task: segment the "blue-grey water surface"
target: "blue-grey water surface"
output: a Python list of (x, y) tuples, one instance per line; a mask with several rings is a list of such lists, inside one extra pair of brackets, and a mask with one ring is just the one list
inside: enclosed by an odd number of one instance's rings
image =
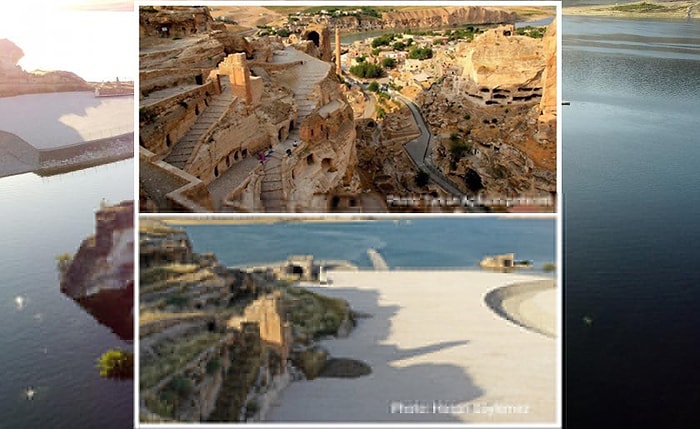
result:
[[(103, 198), (112, 203), (133, 198), (133, 159), (47, 178), (26, 174), (0, 179), (0, 206), (2, 210), (0, 258), (0, 271), (3, 277), (0, 283), (0, 367), (2, 375), (0, 386), (0, 428), (85, 429), (91, 428), (122, 429), (133, 427), (133, 381), (110, 381), (100, 377), (96, 364), (97, 358), (109, 348), (131, 349), (131, 345), (122, 341), (107, 328), (101, 325), (73, 301), (61, 293), (56, 268), (56, 256), (65, 252), (74, 253), (83, 239), (94, 233), (94, 215)], [(34, 398), (28, 401), (23, 392), (30, 386), (36, 390)], [(17, 297), (23, 298), (23, 305), (18, 305)]]
[(572, 102), (563, 108), (563, 162), (565, 265), (567, 427), (604, 427), (618, 417), (626, 423), (620, 427), (668, 427), (685, 422), (700, 405), (699, 329), (700, 267), (696, 261), (700, 255), (700, 195), (697, 171), (700, 158), (700, 21), (667, 21), (566, 17), (563, 21), (563, 98)]
[(429, 268), (478, 269), (478, 261), (489, 255), (516, 252), (516, 259), (531, 260), (535, 268), (541, 269), (543, 264), (556, 262), (555, 253), (555, 219), (502, 219), (493, 218), (423, 218), (397, 221), (385, 220), (366, 222), (294, 223), (243, 225), (187, 225), (186, 229), (196, 252), (214, 252), (224, 265), (243, 265), (286, 260), (289, 255), (310, 254), (321, 260), (347, 260), (362, 268), (371, 268), (371, 263), (366, 253), (369, 248), (378, 249), (391, 269)]

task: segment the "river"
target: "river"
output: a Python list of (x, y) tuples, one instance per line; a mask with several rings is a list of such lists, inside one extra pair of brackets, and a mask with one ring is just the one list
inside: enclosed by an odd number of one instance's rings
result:
[(664, 426), (678, 425), (694, 413), (700, 400), (696, 387), (700, 381), (697, 363), (700, 359), (697, 350), (697, 312), (700, 299), (697, 237), (700, 214), (700, 194), (697, 190), (697, 161), (700, 157), (697, 120), (700, 115), (700, 22), (629, 20), (604, 18), (563, 17), (563, 98), (572, 102), (562, 110), (565, 262), (567, 410), (571, 427), (604, 427), (618, 415), (625, 415), (625, 427), (645, 426), (662, 421)]
[[(3, 277), (0, 292), (0, 341), (2, 345), (0, 360), (3, 376), (0, 385), (0, 429), (30, 428), (57, 429), (93, 428), (122, 429), (133, 427), (133, 381), (109, 381), (100, 377), (96, 364), (98, 357), (110, 348), (132, 349), (132, 345), (120, 339), (106, 327), (101, 325), (73, 301), (61, 293), (56, 268), (56, 256), (65, 252), (75, 253), (82, 240), (94, 232), (94, 215), (102, 200), (114, 203), (133, 198), (133, 159), (45, 178), (32, 174), (24, 174), (0, 179), (0, 204), (2, 208), (0, 267)], [(37, 391), (32, 400), (27, 399), (23, 392), (30, 387)]]

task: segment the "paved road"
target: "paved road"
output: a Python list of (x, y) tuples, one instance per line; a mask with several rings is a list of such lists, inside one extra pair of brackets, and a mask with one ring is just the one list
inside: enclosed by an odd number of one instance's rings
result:
[(430, 145), (431, 133), (419, 109), (412, 101), (393, 91), (390, 93), (409, 107), (420, 132), (420, 136), (404, 145), (404, 148), (413, 162), (420, 170), (428, 173), (432, 181), (449, 193), (455, 196), (463, 197), (466, 195), (447, 178), (434, 166), (429, 161), (427, 155)]

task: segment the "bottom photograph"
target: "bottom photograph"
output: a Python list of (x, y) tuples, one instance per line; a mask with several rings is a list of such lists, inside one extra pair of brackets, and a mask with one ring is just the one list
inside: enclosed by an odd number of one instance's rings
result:
[(557, 222), (554, 217), (348, 218), (254, 217), (250, 218), (141, 217), (139, 229), (138, 425), (142, 427), (163, 427), (173, 423), (417, 423), (516, 423), (554, 425), (561, 423), (561, 288), (557, 252)]

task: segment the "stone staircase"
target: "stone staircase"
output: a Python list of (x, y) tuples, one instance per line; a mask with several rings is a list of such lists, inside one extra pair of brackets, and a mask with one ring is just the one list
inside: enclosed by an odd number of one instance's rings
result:
[(193, 151), (204, 134), (216, 123), (217, 123), (223, 114), (229, 107), (233, 99), (233, 96), (230, 90), (227, 77), (221, 78), (222, 89), (222, 93), (214, 97), (207, 108), (200, 114), (196, 121), (183, 137), (175, 144), (170, 153), (164, 160), (170, 164), (180, 169), (184, 169), (185, 165), (192, 155)]
[(319, 101), (308, 98), (316, 85), (327, 76), (330, 66), (298, 51), (292, 50), (287, 53), (291, 60), (300, 60), (304, 63), (296, 66), (294, 72), (295, 79), (288, 83), (294, 94), (294, 99), (298, 109), (296, 122), (294, 127), (285, 141), (275, 145), (274, 151), (265, 163), (264, 168), (264, 175), (262, 179), (261, 196), (262, 205), (265, 212), (286, 212), (286, 205), (284, 199), (284, 189), (281, 172), (283, 159), (287, 156), (287, 149), (296, 150), (293, 145), (295, 141), (300, 144), (302, 143), (299, 134), (299, 127), (305, 118), (318, 107)]

